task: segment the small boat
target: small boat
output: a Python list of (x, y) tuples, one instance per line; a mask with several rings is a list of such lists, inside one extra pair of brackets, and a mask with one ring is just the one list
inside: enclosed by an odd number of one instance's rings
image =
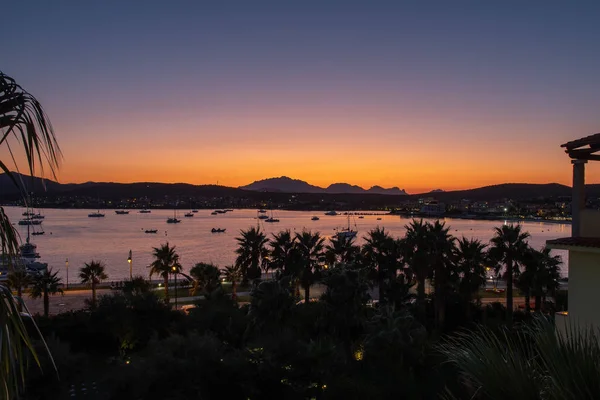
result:
[(347, 227), (340, 229), (335, 235), (338, 239), (345, 238), (351, 239), (352, 238), (356, 237), (357, 233), (357, 231), (352, 229), (350, 225), (350, 216), (348, 213), (347, 220), (348, 218), (348, 223)]
[(226, 231), (226, 228), (212, 228), (211, 231), (213, 233), (222, 233)]
[(213, 215), (217, 215), (219, 214), (215, 211), (214, 211), (210, 214)]
[(151, 213), (151, 210), (145, 209), (143, 209), (138, 212), (140, 213)]
[(20, 220), (19, 220), (18, 224), (21, 225), (25, 226), (30, 225), (39, 225), (43, 222), (39, 220), (35, 220), (28, 218)]
[(46, 216), (39, 214), (41, 213), (36, 213), (38, 214), (34, 214), (30, 216), (30, 219), (35, 219), (39, 220), (40, 219), (44, 219), (45, 217)]
[(270, 223), (280, 222), (280, 220), (272, 217), (269, 218), (264, 221)]
[(263, 209), (259, 209), (258, 212), (261, 213), (266, 213), (267, 211)]
[(115, 213), (118, 215), (125, 215), (129, 214), (129, 211), (123, 210), (115, 210)]
[(337, 212), (332, 210), (333, 211), (329, 211), (325, 213), (325, 215), (330, 216), (335, 216), (339, 214)]
[(29, 217), (34, 215), (36, 214), (32, 211), (28, 211), (30, 210), (24, 212), (23, 211), (22, 216)]
[(147, 234), (155, 234), (159, 231), (156, 229), (150, 229), (143, 231)]
[(179, 223), (182, 221), (178, 219), (177, 218), (176, 211), (174, 208), (174, 213), (172, 218), (168, 218), (167, 221), (167, 223)]
[(228, 212), (232, 212), (235, 210), (231, 209), (227, 209), (224, 211)]
[(313, 221), (317, 221), (321, 219), (317, 216), (314, 216), (310, 219)]
[(224, 210), (215, 210), (216, 213), (220, 214), (224, 214), (227, 212)]
[(186, 213), (185, 212), (184, 217), (194, 217), (194, 213), (190, 212)]
[(198, 213), (198, 210), (197, 209), (193, 209), (192, 212), (194, 213)]
[(88, 214), (88, 217), (94, 218), (98, 218), (105, 217), (105, 214), (101, 213), (98, 211), (96, 212), (95, 212)]
[(360, 215), (362, 216), (357, 217), (360, 219), (364, 219), (364, 216)]
[(260, 215), (256, 218), (263, 220), (266, 220), (270, 218), (266, 215)]
[(45, 234), (45, 231), (36, 231), (32, 232), (32, 235), (41, 235)]
[(380, 217), (377, 218), (378, 221), (383, 219)]

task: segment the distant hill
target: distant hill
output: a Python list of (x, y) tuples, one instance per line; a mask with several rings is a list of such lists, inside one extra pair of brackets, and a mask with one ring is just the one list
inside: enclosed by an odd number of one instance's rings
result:
[(387, 189), (380, 186), (372, 186), (371, 188), (366, 191), (369, 193), (377, 194), (396, 195), (408, 195), (408, 193), (403, 189), (399, 189), (398, 187), (394, 187)]
[(406, 195), (406, 192), (396, 187), (388, 189), (383, 188), (379, 186), (374, 186), (367, 190), (359, 186), (346, 183), (334, 183), (325, 188), (311, 185), (304, 181), (283, 176), (282, 177), (272, 178), (256, 181), (248, 185), (239, 187), (240, 189), (252, 191), (292, 193), (317, 193), (340, 194), (365, 194), (369, 193), (373, 194), (396, 195)]
[(304, 181), (283, 176), (276, 178), (272, 178), (256, 181), (248, 185), (239, 187), (239, 189), (251, 191), (272, 192), (297, 193), (320, 193), (324, 192), (324, 189), (320, 187), (311, 185)]
[[(17, 180), (23, 182), (29, 192), (33, 192), (34, 200), (44, 198), (49, 199), (49, 204), (68, 207), (78, 204), (89, 204), (99, 199), (106, 201), (118, 201), (122, 199), (137, 199), (142, 203), (149, 201), (154, 204), (179, 203), (182, 207), (192, 199), (196, 199), (198, 207), (212, 207), (219, 203), (224, 207), (241, 207), (270, 204), (289, 209), (369, 209), (381, 207), (388, 208), (402, 207), (408, 201), (414, 201), (421, 197), (431, 197), (446, 203), (467, 199), (473, 201), (496, 201), (504, 199), (522, 200), (527, 199), (549, 199), (570, 198), (572, 188), (557, 183), (543, 184), (509, 183), (459, 191), (433, 192), (409, 195), (399, 188), (386, 189), (376, 186), (366, 190), (357, 186), (341, 183), (332, 184), (327, 188), (318, 187), (299, 180), (283, 177), (261, 181), (239, 188), (211, 185), (194, 185), (182, 183), (167, 183), (145, 182), (129, 183), (89, 182), (78, 184), (63, 184), (50, 180), (45, 180), (43, 185), (41, 179), (15, 174)], [(0, 174), (0, 199), (4, 201), (14, 201), (22, 198), (11, 180), (4, 174)], [(586, 185), (586, 195), (593, 197), (600, 197), (600, 184)], [(295, 193), (293, 202), (289, 193)]]

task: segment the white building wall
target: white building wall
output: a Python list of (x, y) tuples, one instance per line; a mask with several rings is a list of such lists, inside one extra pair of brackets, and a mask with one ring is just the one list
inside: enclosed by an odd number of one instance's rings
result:
[(582, 237), (600, 237), (600, 211), (588, 209), (584, 209), (580, 211), (580, 231)]
[(569, 321), (580, 326), (586, 326), (592, 324), (600, 328), (600, 254), (577, 251), (570, 251), (569, 258), (569, 306)]

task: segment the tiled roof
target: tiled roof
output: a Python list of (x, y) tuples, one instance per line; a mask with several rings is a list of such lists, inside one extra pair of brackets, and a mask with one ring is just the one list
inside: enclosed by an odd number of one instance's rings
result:
[(592, 237), (566, 237), (546, 241), (546, 244), (552, 246), (562, 246), (579, 247), (596, 248), (600, 248), (600, 238)]

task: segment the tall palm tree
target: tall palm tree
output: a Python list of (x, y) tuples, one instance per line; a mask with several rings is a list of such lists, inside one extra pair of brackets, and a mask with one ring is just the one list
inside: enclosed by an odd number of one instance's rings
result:
[(321, 258), (323, 257), (324, 245), (324, 238), (321, 237), (319, 232), (304, 231), (300, 233), (296, 233), (296, 246), (299, 255), (302, 268), (300, 272), (300, 282), (305, 292), (305, 301), (307, 304), (310, 300), (310, 286), (317, 282), (319, 277), (321, 266)]
[(417, 301), (419, 312), (419, 316), (423, 322), (425, 315), (425, 282), (431, 273), (430, 250), (430, 238), (428, 225), (421, 220), (412, 220), (410, 224), (405, 226), (406, 230), (405, 235), (400, 241), (401, 250), (405, 262), (415, 278), (417, 283)]
[(64, 293), (60, 286), (62, 285), (62, 279), (57, 276), (58, 272), (59, 271), (53, 272), (51, 268), (47, 268), (45, 271), (34, 276), (31, 287), (30, 297), (34, 299), (43, 297), (44, 315), (47, 318), (49, 314), (49, 296)]
[(92, 308), (96, 308), (96, 285), (105, 280), (109, 278), (105, 271), (105, 264), (101, 261), (92, 260), (88, 263), (85, 263), (83, 267), (80, 269), (79, 278), (81, 279), (81, 283), (85, 284), (91, 287), (92, 291)]
[(150, 277), (157, 275), (162, 277), (164, 281), (165, 299), (168, 305), (169, 299), (169, 293), (168, 289), (169, 279), (169, 274), (181, 272), (182, 267), (179, 261), (179, 256), (176, 250), (176, 246), (170, 247), (168, 241), (167, 243), (153, 249), (152, 255), (155, 260), (148, 266), (150, 269)]
[(232, 265), (230, 266), (226, 266), (223, 276), (224, 276), (225, 280), (231, 282), (231, 298), (233, 301), (237, 301), (237, 282), (239, 282), (242, 277), (241, 271), (239, 267), (240, 266)]
[(435, 290), (435, 311), (437, 327), (440, 331), (443, 329), (445, 322), (446, 299), (452, 273), (453, 263), (453, 257), (455, 253), (455, 238), (449, 234), (449, 227), (437, 220), (433, 224), (429, 223), (427, 224), (429, 231), (431, 251), (430, 252), (433, 274), (433, 279)]
[(293, 269), (294, 253), (296, 241), (296, 237), (292, 235), (291, 230), (285, 230), (273, 235), (273, 238), (268, 242), (270, 249), (269, 258), (271, 269), (277, 270), (284, 275), (289, 275), (291, 269)]
[[(12, 156), (19, 149), (24, 152), (27, 168), (31, 176), (44, 176), (44, 171), (47, 167), (54, 178), (62, 157), (52, 126), (40, 103), (13, 79), (0, 71), (0, 145), (4, 150), (0, 151), (0, 169), (20, 191), (24, 201), (27, 201), (25, 183), (12, 173), (9, 169), (19, 170), (17, 163)], [(39, 365), (36, 353), (10, 290), (0, 287), (0, 303), (5, 306), (0, 308), (0, 336), (6, 339), (9, 344), (0, 348), (0, 385), (8, 399), (17, 396), (24, 383), (24, 376), (22, 370), (27, 352), (22, 350), (26, 348), (33, 356), (35, 362)], [(0, 252), (11, 261), (17, 256), (19, 249), (19, 236), (2, 207), (0, 207)], [(3, 160), (1, 154), (11, 155), (8, 160)]]
[(524, 293), (525, 299), (525, 308), (526, 312), (530, 312), (530, 300), (532, 293), (535, 297), (535, 310), (538, 311), (541, 309), (542, 298), (548, 293), (554, 293), (558, 287), (559, 271), (559, 267), (562, 261), (560, 256), (555, 256), (550, 254), (550, 249), (545, 248), (540, 251), (533, 249), (529, 249), (527, 256), (523, 263), (524, 270), (519, 275), (516, 282), (518, 288)]
[(359, 254), (361, 248), (355, 244), (355, 238), (353, 237), (342, 235), (336, 235), (330, 238), (330, 242), (326, 247), (326, 251), (325, 255), (328, 263), (333, 266), (340, 264), (350, 264), (354, 262)]
[(245, 282), (250, 279), (256, 279), (260, 278), (261, 272), (260, 268), (268, 257), (268, 250), (266, 245), (269, 241), (264, 233), (258, 227), (252, 227), (248, 229), (239, 231), (241, 236), (236, 238), (238, 245), (236, 252), (237, 256), (235, 264), (239, 266), (242, 272), (243, 280)]
[(198, 289), (201, 289), (203, 293), (207, 296), (215, 290), (221, 285), (220, 274), (220, 270), (215, 265), (208, 263), (198, 263), (190, 269), (190, 274), (194, 279), (194, 284), (193, 295), (197, 294)]
[(9, 273), (7, 281), (8, 286), (12, 289), (16, 291), (17, 297), (22, 298), (22, 289), (27, 287), (31, 284), (32, 280), (30, 275), (26, 271), (22, 270), (16, 270)]
[(528, 247), (527, 240), (530, 235), (526, 232), (522, 232), (520, 225), (509, 224), (494, 228), (494, 236), (491, 240), (491, 247), (489, 253), (491, 258), (504, 266), (505, 270), (505, 276), (507, 288), (506, 292), (507, 318), (506, 317), (508, 326), (512, 326), (513, 312), (513, 278), (516, 270), (518, 273), (518, 266), (526, 260), (528, 252)]
[(465, 314), (468, 320), (470, 319), (471, 301), (480, 288), (484, 286), (486, 281), (486, 266), (488, 259), (486, 249), (486, 245), (479, 240), (473, 239), (468, 239), (464, 237), (457, 242), (456, 257), (456, 272), (458, 275), (458, 291), (465, 305)]
[(377, 227), (369, 232), (364, 239), (365, 243), (362, 247), (362, 255), (371, 276), (378, 286), (379, 294), (379, 301), (384, 304), (385, 301), (386, 281), (394, 277), (399, 266), (399, 255), (397, 243), (391, 235), (382, 228)]

